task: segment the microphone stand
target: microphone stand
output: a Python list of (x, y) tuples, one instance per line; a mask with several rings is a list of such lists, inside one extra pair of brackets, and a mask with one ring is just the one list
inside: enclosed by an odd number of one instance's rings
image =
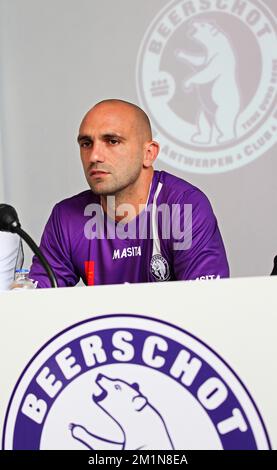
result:
[(271, 275), (277, 275), (277, 256), (275, 256), (274, 261), (274, 265), (273, 269), (271, 273)]
[(25, 241), (32, 251), (33, 251), (40, 261), (48, 275), (51, 285), (51, 287), (56, 288), (58, 287), (56, 278), (54, 273), (52, 269), (49, 265), (46, 259), (39, 248), (29, 235), (20, 227), (16, 227), (14, 230), (15, 234), (16, 233)]
[(44, 256), (39, 248), (29, 235), (22, 229), (19, 221), (18, 216), (15, 210), (12, 206), (5, 204), (0, 204), (0, 231), (16, 233), (23, 239), (38, 258), (47, 273), (52, 287), (57, 288), (58, 286), (56, 278), (54, 273), (52, 269)]

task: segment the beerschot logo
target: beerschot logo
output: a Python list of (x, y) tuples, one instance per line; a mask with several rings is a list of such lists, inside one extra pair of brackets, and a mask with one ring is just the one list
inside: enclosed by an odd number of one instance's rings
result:
[(169, 265), (166, 259), (160, 254), (155, 254), (157, 255), (152, 256), (150, 264), (151, 273), (155, 280), (160, 281), (167, 281), (170, 277), (170, 270)]
[(86, 320), (65, 330), (49, 341), (32, 359), (23, 372), (11, 397), (5, 419), (2, 449), (94, 449), (146, 449), (270, 449), (270, 444), (262, 419), (254, 402), (239, 378), (219, 356), (200, 340), (189, 333), (170, 324), (143, 316), (117, 314)]
[(174, 0), (165, 6), (155, 17), (144, 36), (138, 56), (137, 65), (137, 90), (140, 103), (149, 115), (153, 126), (154, 138), (161, 143), (160, 158), (167, 164), (180, 170), (201, 173), (218, 173), (227, 171), (247, 164), (264, 154), (277, 142), (276, 83), (277, 79), (276, 19), (265, 4), (257, 0), (211, 2)]

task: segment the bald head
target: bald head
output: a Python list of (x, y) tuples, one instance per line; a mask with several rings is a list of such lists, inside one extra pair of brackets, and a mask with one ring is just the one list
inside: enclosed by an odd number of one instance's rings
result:
[(109, 99), (98, 103), (86, 113), (80, 127), (78, 141), (80, 148), (81, 157), (87, 180), (93, 192), (102, 196), (116, 195), (117, 199), (122, 198), (124, 202), (130, 202), (130, 197), (136, 204), (147, 198), (149, 188), (153, 175), (153, 163), (158, 155), (159, 144), (152, 140), (151, 126), (148, 118), (144, 111), (134, 104), (121, 100)]
[(152, 133), (150, 121), (146, 113), (138, 106), (132, 103), (123, 100), (115, 99), (107, 99), (99, 102), (90, 109), (85, 115), (80, 127), (81, 128), (83, 123), (88, 119), (90, 119), (91, 115), (94, 111), (108, 110), (112, 114), (120, 114), (128, 120), (133, 128), (133, 131), (144, 141), (148, 141), (152, 140)]

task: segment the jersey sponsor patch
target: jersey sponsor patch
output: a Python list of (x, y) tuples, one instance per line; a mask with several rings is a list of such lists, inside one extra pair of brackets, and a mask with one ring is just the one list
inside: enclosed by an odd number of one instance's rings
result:
[(141, 247), (139, 246), (134, 246), (136, 247), (131, 247), (125, 248), (121, 250), (119, 249), (115, 249), (113, 253), (113, 259), (120, 259), (130, 257), (134, 257), (141, 256)]

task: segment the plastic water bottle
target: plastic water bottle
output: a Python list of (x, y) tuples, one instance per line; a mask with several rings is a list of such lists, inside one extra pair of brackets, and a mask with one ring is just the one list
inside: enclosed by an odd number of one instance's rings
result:
[(15, 273), (15, 278), (13, 282), (10, 287), (10, 290), (29, 289), (35, 289), (37, 286), (37, 282), (35, 282), (31, 279), (29, 277), (29, 270), (27, 269), (17, 269)]

